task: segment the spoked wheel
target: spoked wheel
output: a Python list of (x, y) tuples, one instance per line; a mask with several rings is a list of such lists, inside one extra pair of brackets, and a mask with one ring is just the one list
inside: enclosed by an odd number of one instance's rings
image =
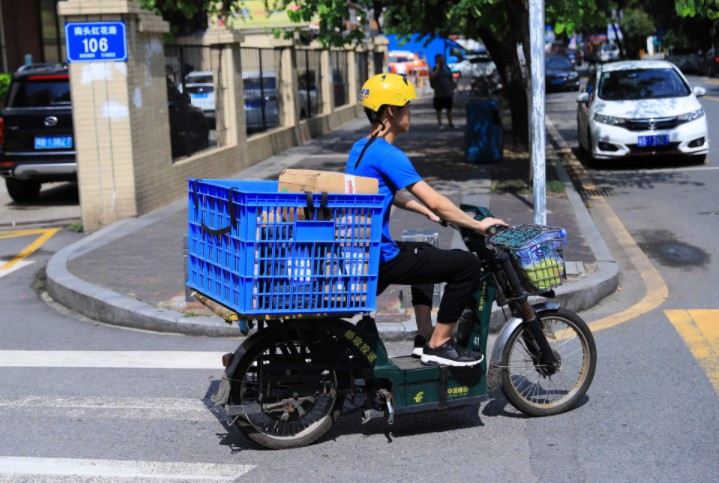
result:
[(532, 337), (522, 324), (511, 334), (502, 354), (501, 366), (502, 391), (511, 404), (524, 413), (533, 416), (543, 416), (559, 414), (572, 408), (585, 394), (591, 384), (596, 368), (596, 348), (592, 333), (584, 321), (577, 315), (570, 311), (561, 308), (556, 311), (542, 314), (543, 331), (559, 364), (555, 367), (551, 368), (538, 364), (536, 355), (529, 348), (532, 343)]
[(249, 408), (247, 415), (238, 417), (236, 424), (245, 435), (260, 445), (273, 449), (280, 449), (304, 446), (320, 438), (332, 425), (341, 412), (344, 398), (338, 394), (338, 375), (322, 356), (321, 345), (305, 333), (289, 330), (282, 336), (272, 334), (256, 345), (244, 356), (235, 373), (231, 397), (231, 404), (244, 405)]

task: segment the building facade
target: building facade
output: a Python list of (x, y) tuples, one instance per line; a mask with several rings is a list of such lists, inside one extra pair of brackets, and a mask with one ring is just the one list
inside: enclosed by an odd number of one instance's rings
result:
[(16, 71), (20, 66), (31, 63), (46, 63), (64, 62), (65, 58), (64, 32), (62, 24), (57, 12), (57, 5), (60, 0), (0, 0), (0, 72), (10, 73)]

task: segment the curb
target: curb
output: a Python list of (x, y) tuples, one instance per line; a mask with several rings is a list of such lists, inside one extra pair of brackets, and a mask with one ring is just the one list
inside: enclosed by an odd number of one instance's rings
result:
[[(187, 200), (183, 199), (143, 216), (119, 221), (90, 235), (86, 238), (61, 250), (51, 257), (46, 268), (47, 290), (54, 300), (76, 312), (95, 320), (115, 325), (160, 332), (180, 333), (189, 335), (219, 337), (244, 337), (237, 326), (229, 325), (218, 317), (186, 317), (177, 312), (157, 307), (85, 281), (70, 273), (66, 265), (72, 259), (169, 216), (186, 207)], [(618, 285), (618, 267), (586, 207), (559, 159), (563, 154), (557, 153), (552, 162), (565, 188), (566, 194), (589, 246), (597, 261), (597, 270), (590, 275), (569, 285), (559, 286), (553, 300), (570, 310), (577, 312), (591, 307), (615, 291)], [(414, 318), (404, 322), (378, 323), (378, 329), (386, 341), (407, 340), (417, 327)], [(498, 330), (505, 322), (504, 312), (495, 305), (490, 320), (490, 331)], [(555, 144), (563, 148), (567, 145), (547, 118), (547, 128)], [(265, 164), (259, 162), (253, 169), (261, 171)], [(285, 163), (292, 164), (293, 156), (285, 157)], [(545, 300), (539, 297), (532, 297), (538, 301)]]
[(186, 317), (177, 312), (156, 307), (78, 278), (68, 270), (67, 265), (71, 259), (95, 249), (113, 240), (138, 230), (183, 208), (186, 201), (183, 200), (139, 218), (122, 220), (102, 229), (75, 243), (61, 250), (51, 257), (46, 267), (47, 291), (55, 301), (89, 318), (113, 325), (160, 332), (180, 333), (190, 335), (221, 337), (242, 335), (238, 327), (228, 325), (218, 317)]

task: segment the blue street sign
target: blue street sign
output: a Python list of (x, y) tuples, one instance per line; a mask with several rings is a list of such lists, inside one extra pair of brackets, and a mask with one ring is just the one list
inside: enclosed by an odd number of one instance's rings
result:
[(67, 59), (68, 63), (77, 62), (112, 61), (127, 61), (127, 48), (125, 23), (121, 21), (97, 22), (66, 23), (65, 28)]

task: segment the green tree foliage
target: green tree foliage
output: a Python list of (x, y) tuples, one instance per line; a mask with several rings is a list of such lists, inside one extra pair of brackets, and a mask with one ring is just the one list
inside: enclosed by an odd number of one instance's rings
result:
[[(516, 45), (522, 45), (525, 57), (529, 59), (528, 0), (354, 0), (265, 0), (266, 10), (285, 10), (290, 18), (298, 23), (317, 22), (319, 26), (319, 39), (325, 47), (364, 42), (370, 14), (377, 21), (382, 14), (384, 32), (409, 35), (414, 33), (445, 36), (455, 34), (470, 38), (479, 38), (484, 42), (498, 67), (512, 116), (512, 130), (517, 144), (526, 146), (528, 141), (527, 88), (516, 49)], [(604, 32), (610, 20), (623, 30), (629, 49), (637, 52), (641, 36), (654, 34), (650, 30), (651, 18), (658, 27), (666, 24), (655, 19), (672, 11), (671, 4), (679, 16), (719, 19), (719, 1), (712, 0), (545, 0), (545, 16), (547, 23), (553, 24), (556, 33), (568, 36), (574, 32), (589, 33)], [(243, 7), (243, 0), (138, 0), (143, 7), (162, 14), (172, 25), (174, 33), (188, 33), (206, 23), (207, 13), (229, 16)], [(612, 18), (612, 11), (625, 11), (625, 18)], [(281, 34), (290, 38), (295, 32), (288, 30)], [(668, 8), (660, 8), (666, 2)]]
[(719, 19), (719, 2), (716, 0), (675, 0), (675, 6), (677, 14), (682, 17), (693, 17), (697, 16), (706, 17), (712, 20), (716, 20)]
[(655, 34), (656, 30), (654, 23), (649, 14), (642, 10), (632, 8), (627, 10), (624, 14), (622, 21), (622, 28), (624, 35), (624, 41), (628, 57), (638, 57), (640, 49), (646, 49), (646, 38)]
[(217, 11), (222, 8), (222, 3), (215, 0), (135, 0), (143, 9), (151, 11), (161, 16), (170, 23), (171, 32), (176, 35), (189, 34), (207, 27), (207, 15)]
[(0, 106), (4, 106), (7, 94), (11, 80), (12, 74), (0, 73)]
[[(366, 1), (353, 2), (353, 5), (361, 8), (350, 8), (350, 2), (339, 0), (305, 0), (298, 2), (287, 0), (266, 0), (265, 3), (268, 10), (285, 10), (292, 21), (302, 23), (317, 21), (319, 25), (319, 40), (325, 46), (340, 46), (349, 43), (364, 41), (364, 30), (361, 26), (365, 26), (368, 20), (367, 13), (371, 7), (372, 2)], [(286, 29), (285, 36), (290, 37), (292, 32)]]

